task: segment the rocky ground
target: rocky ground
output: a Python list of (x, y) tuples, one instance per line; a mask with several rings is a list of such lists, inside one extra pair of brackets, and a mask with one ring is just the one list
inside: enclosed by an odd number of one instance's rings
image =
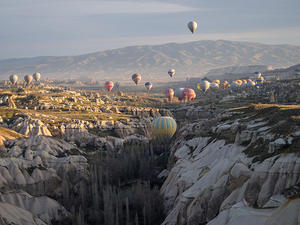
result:
[(168, 214), (163, 224), (173, 225), (186, 224), (192, 225), (207, 224), (211, 225), (258, 224), (300, 224), (299, 210), (300, 176), (299, 170), (300, 166), (299, 152), (300, 148), (300, 106), (274, 105), (267, 105), (259, 104), (224, 111), (211, 118), (188, 124), (180, 129), (171, 148), (170, 164), (168, 172), (168, 176), (161, 189), (165, 202)]
[[(279, 92), (276, 101), (283, 104), (270, 104), (270, 94), (266, 85), (266, 91), (246, 90), (231, 93), (227, 91), (211, 92), (190, 103), (166, 103), (162, 96), (154, 95), (138, 97), (123, 94), (104, 95), (95, 91), (89, 92), (82, 90), (73, 91), (51, 87), (47, 88), (2, 90), (0, 94), (0, 224), (139, 224), (198, 225), (203, 224), (216, 225), (255, 224), (300, 224), (299, 210), (300, 176), (300, 107), (298, 103), (298, 94), (295, 98), (291, 97), (300, 91), (295, 85), (287, 91)], [(154, 117), (161, 116), (174, 116), (178, 124), (178, 130), (170, 143), (156, 144), (152, 139), (150, 124)]]

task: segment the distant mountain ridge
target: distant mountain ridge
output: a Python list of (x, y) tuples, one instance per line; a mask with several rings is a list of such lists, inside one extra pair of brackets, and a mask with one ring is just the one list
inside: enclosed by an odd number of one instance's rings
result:
[(160, 45), (148, 46), (134, 46), (75, 56), (45, 57), (0, 60), (0, 79), (7, 79), (9, 75), (14, 73), (19, 74), (21, 78), (27, 73), (40, 72), (44, 77), (66, 79), (66, 78), (83, 79), (94, 78), (98, 80), (126, 80), (130, 79), (131, 74), (138, 72), (143, 75), (143, 81), (168, 81), (169, 78), (167, 72), (170, 67), (176, 70), (175, 79), (183, 80), (187, 77), (195, 77), (204, 76), (209, 70), (223, 67), (234, 66), (263, 65), (279, 68), (291, 66), (300, 62), (300, 46), (286, 45), (271, 45), (256, 43), (219, 40), (217, 41), (200, 41), (184, 43), (172, 43)]

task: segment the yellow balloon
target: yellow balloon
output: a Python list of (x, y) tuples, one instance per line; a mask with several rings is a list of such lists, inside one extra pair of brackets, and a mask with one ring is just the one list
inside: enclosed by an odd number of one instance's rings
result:
[(177, 128), (177, 126), (176, 122), (172, 117), (164, 116), (163, 117), (159, 117), (155, 119), (152, 123), (152, 128), (153, 134), (159, 137), (164, 137), (166, 136), (171, 138), (175, 133)]
[(197, 90), (198, 88), (201, 92), (202, 90), (199, 83), (197, 85)]
[(214, 83), (215, 83), (219, 85), (220, 84), (220, 80), (215, 80), (211, 82)]

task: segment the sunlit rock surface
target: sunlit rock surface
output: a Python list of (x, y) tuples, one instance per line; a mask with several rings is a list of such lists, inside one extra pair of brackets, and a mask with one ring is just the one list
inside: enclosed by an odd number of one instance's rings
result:
[[(297, 185), (285, 195), (293, 199), (276, 200), (275, 196), (281, 196), (287, 190), (300, 182), (300, 159), (298, 155), (298, 138), (290, 138), (299, 128), (294, 124), (286, 124), (291, 133), (282, 134), (282, 129), (277, 129), (278, 123), (270, 123), (269, 117), (259, 117), (236, 111), (224, 113), (216, 118), (220, 119), (209, 127), (211, 120), (206, 120), (192, 124), (187, 124), (179, 130), (176, 140), (171, 149), (169, 174), (160, 191), (164, 196), (167, 215), (163, 225), (196, 225), (209, 223), (211, 225), (263, 224), (299, 224), (299, 192)], [(272, 113), (266, 116), (272, 117)]]
[(18, 114), (10, 124), (9, 127), (10, 128), (24, 135), (29, 136), (41, 135), (48, 136), (52, 136), (50, 131), (49, 131), (47, 127), (41, 120), (35, 119), (30, 118), (28, 115), (24, 114)]

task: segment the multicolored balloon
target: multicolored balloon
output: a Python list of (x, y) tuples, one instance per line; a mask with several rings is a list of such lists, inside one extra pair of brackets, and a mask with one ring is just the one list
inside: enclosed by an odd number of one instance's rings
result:
[(228, 88), (229, 84), (228, 81), (223, 81), (221, 85), (222, 89), (224, 89)]
[(255, 86), (255, 82), (251, 80), (248, 80), (247, 85), (249, 87), (251, 87)]
[(258, 79), (263, 75), (259, 72), (254, 72), (255, 78)]
[(240, 85), (236, 82), (232, 82), (230, 86), (232, 90), (233, 89), (238, 89)]
[(192, 89), (186, 88), (184, 91), (184, 99), (185, 97), (186, 101), (190, 101), (196, 98), (196, 94), (194, 90)]
[(157, 137), (168, 137), (170, 138), (175, 134), (177, 127), (176, 121), (171, 117), (165, 116), (161, 117), (159, 117), (155, 119), (152, 123), (152, 128), (153, 134)]

